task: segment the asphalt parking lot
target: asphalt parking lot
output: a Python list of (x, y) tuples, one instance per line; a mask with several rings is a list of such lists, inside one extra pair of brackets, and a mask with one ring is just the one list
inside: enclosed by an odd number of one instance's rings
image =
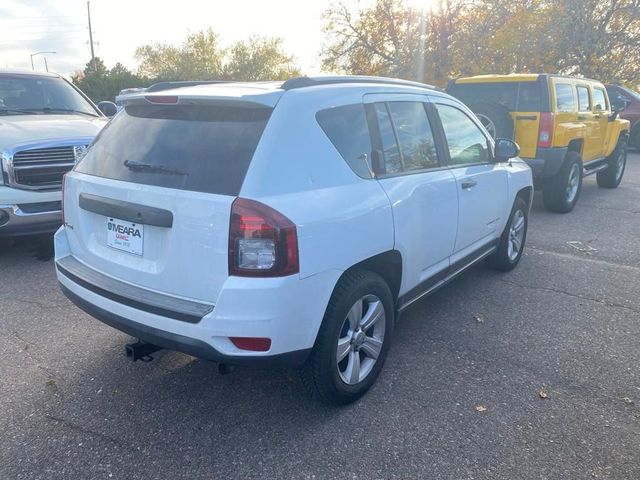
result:
[(600, 190), (592, 177), (586, 179), (578, 207), (569, 215), (545, 213), (537, 197), (531, 219), (526, 255), (517, 270), (503, 275), (478, 267), (407, 312), (400, 321), (386, 367), (374, 388), (358, 404), (332, 409), (307, 398), (295, 371), (238, 369), (231, 375), (219, 376), (216, 365), (173, 352), (161, 351), (150, 364), (126, 360), (123, 347), (131, 338), (88, 317), (64, 298), (57, 286), (46, 239), (0, 243), (0, 479), (215, 479), (219, 478), (478, 479), (640, 479), (640, 154), (630, 155), (625, 179), (617, 190)]

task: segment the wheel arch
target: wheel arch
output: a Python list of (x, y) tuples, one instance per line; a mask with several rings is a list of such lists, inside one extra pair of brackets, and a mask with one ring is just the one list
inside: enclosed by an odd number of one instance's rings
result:
[(532, 186), (529, 186), (522, 188), (517, 192), (516, 197), (517, 198), (522, 198), (527, 204), (529, 208), (531, 208), (533, 200), (533, 188)]
[(582, 158), (582, 154), (584, 143), (584, 139), (580, 138), (577, 138), (570, 141), (567, 147), (567, 152), (575, 152), (579, 154)]
[(338, 282), (349, 272), (361, 269), (371, 271), (381, 276), (390, 288), (394, 302), (397, 300), (402, 280), (402, 256), (398, 250), (390, 250), (385, 252), (372, 256), (353, 265), (342, 274)]

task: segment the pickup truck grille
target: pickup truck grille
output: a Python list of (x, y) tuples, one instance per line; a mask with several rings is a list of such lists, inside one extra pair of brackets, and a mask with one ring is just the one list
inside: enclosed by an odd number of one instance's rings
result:
[(60, 188), (63, 175), (72, 169), (75, 163), (75, 159), (74, 146), (59, 146), (61, 147), (39, 148), (19, 151), (13, 154), (12, 165), (13, 183), (17, 186), (21, 186), (31, 189), (51, 189)]

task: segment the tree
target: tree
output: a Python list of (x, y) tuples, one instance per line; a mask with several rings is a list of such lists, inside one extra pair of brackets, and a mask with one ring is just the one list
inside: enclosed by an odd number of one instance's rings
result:
[(233, 45), (227, 52), (228, 58), (224, 68), (226, 78), (242, 81), (281, 80), (300, 75), (300, 70), (293, 65), (293, 59), (284, 52), (282, 46), (282, 39), (278, 38), (257, 37), (253, 36), (246, 41), (240, 41)]
[(164, 44), (143, 45), (136, 50), (136, 59), (140, 62), (139, 73), (159, 80), (213, 80), (217, 79), (254, 80), (282, 79), (299, 74), (299, 70), (292, 65), (292, 58), (282, 50), (282, 39), (266, 37), (252, 37), (245, 41), (238, 42), (228, 49), (222, 48), (219, 43), (218, 36), (212, 29), (188, 35), (185, 42), (179, 46)]
[(139, 77), (134, 74), (123, 65), (118, 63), (109, 71), (102, 60), (96, 56), (95, 61), (96, 69), (93, 68), (93, 62), (88, 62), (82, 72), (78, 72), (73, 78), (73, 82), (90, 98), (95, 102), (106, 100), (114, 101), (119, 91), (125, 88), (147, 86), (149, 81), (148, 79)]
[(424, 44), (424, 28), (425, 22), (424, 13), (415, 9), (405, 7), (402, 0), (378, 0), (373, 7), (355, 12), (344, 3), (339, 3), (324, 13), (326, 25), (324, 30), (330, 40), (323, 48), (323, 67), (329, 70), (336, 70), (354, 74), (371, 75), (388, 75), (406, 78), (411, 78), (415, 76), (416, 67)]
[(557, 8), (558, 17), (557, 24), (558, 35), (563, 39), (564, 55), (560, 62), (560, 69), (569, 74), (577, 74), (607, 82), (620, 82), (635, 87), (640, 83), (640, 0), (559, 0)]
[(444, 85), (448, 78), (462, 75), (525, 72), (545, 72), (587, 76), (603, 81), (618, 81), (634, 86), (640, 83), (640, 0), (441, 0), (431, 11), (421, 11), (407, 5), (404, 0), (378, 0), (369, 8), (357, 10), (344, 3), (334, 4), (325, 14), (325, 30), (328, 40), (323, 50), (323, 64), (326, 69), (356, 74), (386, 75)]
[(136, 49), (135, 56), (140, 64), (139, 71), (141, 75), (160, 80), (209, 80), (221, 77), (222, 71), (222, 60), (224, 53), (218, 45), (218, 36), (212, 29), (193, 34), (190, 34), (182, 45), (178, 46), (162, 43), (144, 45)]

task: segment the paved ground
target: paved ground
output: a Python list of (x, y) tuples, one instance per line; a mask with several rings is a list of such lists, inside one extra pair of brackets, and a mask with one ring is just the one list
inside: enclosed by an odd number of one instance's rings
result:
[(402, 318), (388, 362), (376, 386), (360, 403), (341, 409), (325, 407), (308, 399), (294, 371), (237, 370), (233, 375), (219, 376), (215, 365), (172, 352), (160, 352), (152, 363), (128, 363), (122, 350), (130, 338), (89, 318), (71, 305), (58, 291), (45, 243), (32, 240), (25, 245), (0, 244), (0, 478), (10, 480), (116, 478), (138, 479), (309, 478), (533, 479), (640, 478), (640, 155), (633, 155), (621, 188), (611, 191), (598, 189), (593, 178), (587, 179), (578, 207), (569, 216), (543, 212), (538, 198), (532, 215), (527, 253), (518, 269), (506, 275), (476, 268), (434, 296), (416, 305)]

